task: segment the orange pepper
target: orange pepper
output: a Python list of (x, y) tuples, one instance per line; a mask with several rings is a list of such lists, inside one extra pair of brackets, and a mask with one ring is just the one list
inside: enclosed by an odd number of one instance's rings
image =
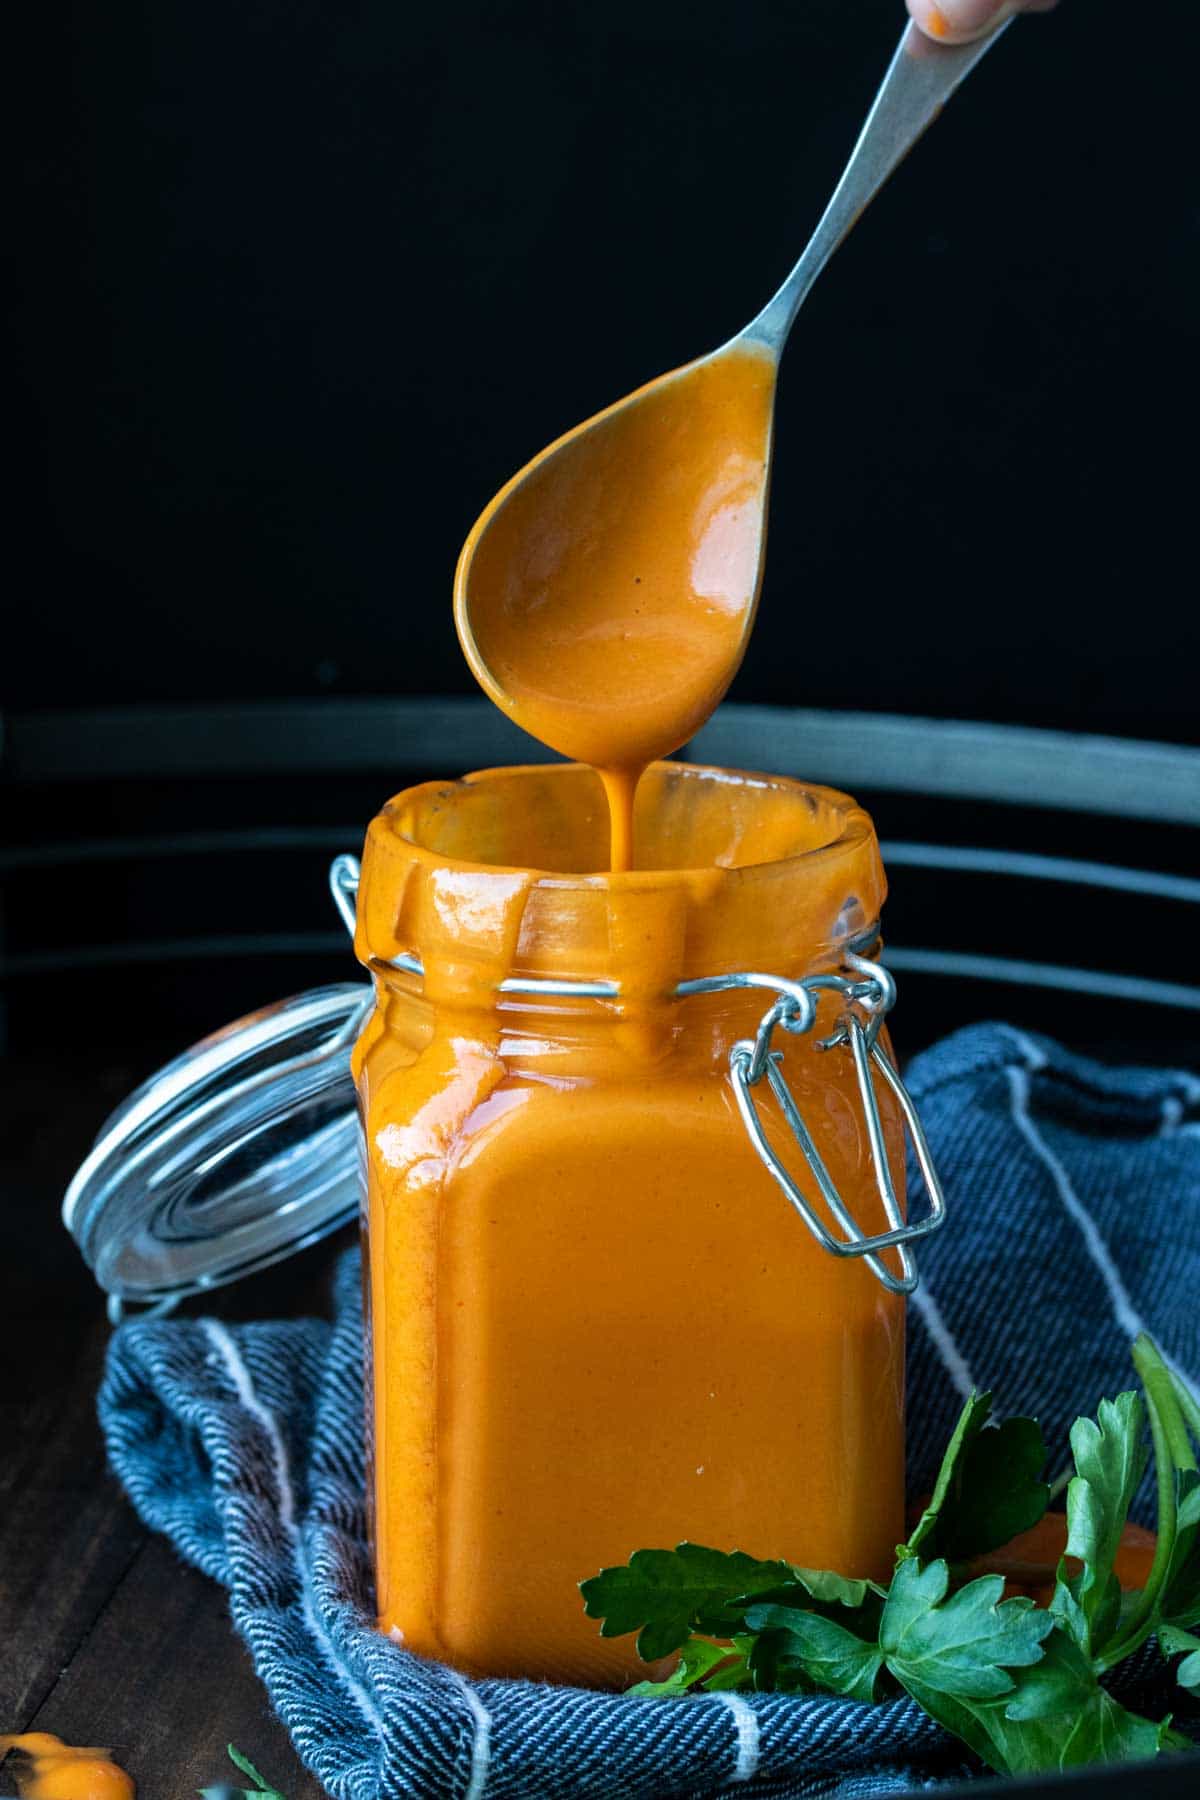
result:
[(107, 1749), (69, 1746), (52, 1733), (34, 1732), (17, 1735), (0, 1735), (0, 1760), (11, 1751), (23, 1758), (15, 1773), (21, 1800), (134, 1800), (135, 1788), (132, 1779), (113, 1762)]
[[(1040, 1605), (1049, 1606), (1055, 1585), (1058, 1563), (1064, 1554), (1067, 1540), (1067, 1522), (1065, 1514), (1049, 1511), (1038, 1524), (987, 1555), (972, 1560), (969, 1566), (972, 1576), (999, 1573), (1006, 1578), (1006, 1594), (1026, 1594)], [(1123, 1590), (1144, 1587), (1153, 1562), (1157, 1541), (1156, 1534), (1133, 1523), (1124, 1529), (1115, 1560), (1115, 1572)]]

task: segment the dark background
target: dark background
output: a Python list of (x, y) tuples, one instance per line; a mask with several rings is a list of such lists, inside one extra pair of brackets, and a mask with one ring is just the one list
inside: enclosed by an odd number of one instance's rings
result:
[[(653, 374), (715, 346), (752, 315), (798, 254), (848, 151), (903, 20), (898, 0), (659, 0), (420, 6), (370, 0), (219, 1), (23, 9), (7, 96), (20, 121), (20, 257), (9, 356), (18, 376), (15, 633), (6, 643), (1, 697), (8, 708), (240, 697), (471, 691), (448, 610), (452, 565), (469, 524), (503, 479), (555, 434)], [(1116, 6), (1069, 0), (1053, 17), (1024, 20), (981, 67), (822, 278), (796, 328), (781, 382), (774, 514), (761, 620), (734, 698), (1026, 721), (1195, 741), (1194, 419), (1200, 210), (1187, 128), (1200, 17), (1176, 0), (1143, 31)]]
[[(551, 437), (648, 377), (719, 344), (757, 310), (800, 250), (842, 166), (904, 21), (899, 0), (407, 5), (376, 0), (225, 0), (24, 9), (9, 64), (20, 168), (9, 356), (17, 380), (9, 612), (0, 677), (5, 833), (0, 929), (10, 1047), (62, 1055), (64, 1006), (80, 1052), (114, 1054), (113, 1091), (191, 1038), (275, 995), (355, 973), (323, 886), (329, 853), (356, 845), (383, 797), (412, 780), (512, 757), (513, 746), (430, 726), (405, 753), (355, 751), (357, 700), (474, 693), (451, 626), (450, 579), (462, 536), (498, 485)], [(988, 57), (839, 253), (804, 308), (783, 366), (765, 599), (733, 700), (976, 719), (1198, 744), (1194, 424), (1200, 210), (1187, 131), (1200, 12), (1176, 3), (1143, 31), (1116, 7), (1066, 0), (1056, 14), (1020, 21)], [(1194, 969), (1194, 907), (904, 868), (892, 884), (891, 942), (1012, 954), (1181, 981)], [(1050, 851), (1195, 874), (1194, 830), (1069, 818), (1042, 808), (937, 803), (864, 789), (884, 837)], [(908, 978), (899, 1037), (908, 1048), (991, 1010), (1081, 1042), (1177, 1056), (1192, 1045), (1196, 1011), (1142, 1013), (1009, 988)], [(118, 767), (98, 756), (75, 711), (121, 708)], [(290, 725), (213, 708), (320, 702)], [(198, 756), (182, 756), (179, 706), (203, 709)]]

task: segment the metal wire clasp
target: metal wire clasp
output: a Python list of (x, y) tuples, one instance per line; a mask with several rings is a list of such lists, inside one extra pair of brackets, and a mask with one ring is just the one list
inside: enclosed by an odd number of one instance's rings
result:
[[(757, 1154), (818, 1243), (838, 1257), (860, 1256), (887, 1290), (907, 1295), (919, 1282), (910, 1244), (942, 1226), (945, 1215), (944, 1196), (916, 1109), (877, 1035), (896, 998), (895, 980), (882, 965), (847, 950), (844, 961), (851, 975), (827, 974), (791, 981), (761, 975), (720, 977), (704, 986), (762, 986), (775, 988), (779, 996), (763, 1016), (754, 1038), (737, 1041), (730, 1050), (731, 1075), (738, 1109)], [(820, 991), (837, 991), (847, 1003), (832, 1034), (816, 1044), (824, 1052), (848, 1045), (853, 1058), (876, 1184), (889, 1226), (887, 1232), (864, 1235), (837, 1190), (783, 1075), (783, 1053), (770, 1047), (776, 1027), (798, 1036), (812, 1028)], [(899, 1103), (929, 1195), (929, 1210), (919, 1221), (904, 1221), (887, 1157), (871, 1068), (876, 1069)], [(765, 1075), (840, 1234), (831, 1231), (769, 1144), (752, 1090)], [(898, 1277), (883, 1262), (880, 1252), (895, 1248), (902, 1272)]]
[[(763, 988), (776, 996), (760, 1021), (754, 1038), (737, 1041), (730, 1049), (731, 1076), (739, 1112), (757, 1154), (819, 1244), (836, 1257), (861, 1257), (887, 1290), (907, 1295), (919, 1284), (910, 1243), (939, 1228), (946, 1217), (943, 1193), (916, 1109), (888, 1055), (878, 1041), (880, 1029), (897, 996), (894, 978), (884, 966), (847, 947), (842, 957), (849, 974), (826, 973), (793, 979), (756, 972), (740, 972), (679, 982), (674, 992), (678, 998), (737, 989)], [(815, 1045), (822, 1052), (848, 1046), (854, 1062), (876, 1184), (890, 1230), (865, 1237), (844, 1203), (808, 1130), (782, 1073), (783, 1053), (770, 1047), (777, 1027), (794, 1037), (807, 1033), (815, 1023), (819, 995), (827, 990), (839, 994), (846, 1005), (832, 1033)], [(904, 1221), (888, 1162), (871, 1069), (875, 1068), (897, 1099), (927, 1188), (930, 1208), (919, 1221)], [(752, 1091), (765, 1075), (841, 1235), (831, 1232), (769, 1145)], [(508, 977), (499, 984), (502, 993), (619, 998), (620, 984), (610, 980), (558, 980)], [(356, 858), (342, 854), (330, 869), (330, 886), (336, 906), (348, 930), (353, 934), (360, 869)], [(422, 962), (409, 953), (392, 958), (392, 966), (421, 976)], [(902, 1274), (895, 1276), (881, 1259), (881, 1251), (896, 1249)], [(869, 949), (877, 941), (877, 926), (854, 941)]]

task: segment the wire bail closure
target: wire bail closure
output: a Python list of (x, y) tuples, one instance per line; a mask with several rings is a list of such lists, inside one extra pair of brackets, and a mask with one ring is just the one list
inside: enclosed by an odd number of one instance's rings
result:
[[(836, 1257), (860, 1257), (888, 1292), (908, 1295), (920, 1282), (911, 1245), (944, 1225), (945, 1198), (915, 1105), (878, 1036), (896, 998), (896, 983), (889, 970), (848, 945), (842, 958), (850, 974), (826, 973), (795, 979), (748, 971), (683, 981), (675, 989), (676, 997), (758, 988), (775, 994), (752, 1039), (739, 1040), (729, 1049), (730, 1073), (739, 1113), (756, 1153), (818, 1244)], [(777, 1028), (794, 1037), (806, 1035), (815, 1025), (819, 998), (824, 991), (838, 994), (846, 1005), (831, 1034), (815, 1043), (822, 1053), (848, 1046), (853, 1060), (876, 1186), (890, 1229), (865, 1236), (836, 1188), (782, 1073), (783, 1051), (771, 1047)], [(877, 1072), (898, 1102), (928, 1194), (928, 1212), (916, 1222), (904, 1218), (888, 1161), (872, 1070)], [(831, 1231), (768, 1142), (753, 1091), (765, 1077), (840, 1234)], [(575, 981), (509, 977), (500, 984), (502, 992), (608, 998), (619, 997), (619, 984), (612, 981)], [(341, 854), (331, 865), (329, 879), (335, 904), (349, 932), (354, 933), (359, 864), (355, 857)], [(424, 974), (420, 959), (407, 953), (392, 959), (394, 967), (419, 975)], [(880, 1253), (895, 1248), (902, 1273), (894, 1275)], [(865, 948), (874, 947), (878, 934), (876, 928), (854, 940)]]
[[(822, 975), (785, 983), (770, 977), (726, 978), (720, 985), (775, 985), (780, 996), (762, 1017), (754, 1039), (737, 1041), (730, 1050), (730, 1069), (739, 1113), (758, 1156), (820, 1246), (837, 1257), (861, 1257), (886, 1290), (906, 1295), (914, 1291), (919, 1281), (911, 1244), (941, 1227), (945, 1219), (944, 1195), (917, 1111), (895, 1067), (877, 1037), (896, 996), (895, 980), (885, 967), (848, 949), (843, 960), (854, 976)], [(783, 1052), (770, 1047), (777, 1026), (796, 1036), (813, 1028), (818, 992), (837, 991), (847, 1003), (833, 1033), (815, 1045), (822, 1052), (848, 1045), (853, 1059), (876, 1185), (890, 1229), (865, 1236), (837, 1190), (789, 1088), (782, 1070)], [(889, 1166), (872, 1070), (877, 1070), (899, 1104), (928, 1193), (929, 1210), (919, 1221), (905, 1221)], [(841, 1236), (831, 1231), (769, 1144), (752, 1090), (765, 1076)], [(880, 1257), (888, 1249), (896, 1249), (902, 1273), (895, 1275)]]

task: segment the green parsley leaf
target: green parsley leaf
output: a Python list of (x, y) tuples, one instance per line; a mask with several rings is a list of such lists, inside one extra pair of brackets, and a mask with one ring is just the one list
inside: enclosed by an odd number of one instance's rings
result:
[(762, 1604), (749, 1608), (746, 1621), (749, 1632), (771, 1632), (776, 1665), (790, 1665), (822, 1691), (866, 1701), (874, 1699), (876, 1679), (884, 1661), (878, 1642), (869, 1642), (828, 1617), (787, 1606)]
[(754, 1684), (749, 1668), (749, 1658), (758, 1641), (752, 1634), (739, 1633), (732, 1637), (729, 1648), (732, 1653), (729, 1660), (723, 1665), (718, 1667), (703, 1681), (705, 1692), (718, 1692), (752, 1688)]
[[(903, 1690), (998, 1772), (1009, 1775), (1142, 1758), (1189, 1745), (1168, 1719), (1159, 1724), (1128, 1711), (1101, 1686), (1099, 1677), (1157, 1631), (1164, 1656), (1179, 1656), (1178, 1679), (1191, 1694), (1200, 1690), (1200, 1574), (1200, 1475), (1192, 1439), (1200, 1440), (1200, 1402), (1143, 1334), (1132, 1350), (1144, 1392), (1101, 1401), (1096, 1419), (1077, 1419), (1070, 1436), (1077, 1469), (1068, 1489), (1068, 1534), (1050, 1612), (1021, 1597), (1005, 1601), (1001, 1574), (954, 1585), (963, 1563), (1037, 1523), (1048, 1501), (1041, 1433), (1030, 1419), (990, 1425), (990, 1397), (972, 1395), (960, 1418), (931, 1499), (906, 1545), (900, 1546), (891, 1587), (682, 1542), (675, 1550), (636, 1551), (628, 1563), (581, 1584), (587, 1609), (607, 1637), (638, 1630), (638, 1649), (647, 1660), (681, 1649), (678, 1667), (665, 1682), (643, 1684), (633, 1692), (661, 1696), (745, 1688), (783, 1693), (832, 1693), (869, 1701)], [(1133, 1494), (1147, 1465), (1147, 1417), (1157, 1472), (1158, 1538), (1145, 1588), (1122, 1595), (1114, 1565)]]
[(265, 1779), (250, 1760), (231, 1743), (227, 1747), (227, 1753), (230, 1759), (239, 1770), (250, 1778), (259, 1789), (266, 1790), (268, 1785)]
[(1095, 1675), (1077, 1654), (1065, 1670), (1052, 1663), (1040, 1690), (1024, 1696), (1025, 1717), (1010, 1721), (1006, 1709), (1022, 1695), (1021, 1681), (1040, 1673), (1044, 1659), (1043, 1642), (1053, 1632), (1053, 1620), (1024, 1600), (1001, 1601), (1003, 1578), (995, 1575), (971, 1582), (946, 1602), (950, 1571), (943, 1560), (922, 1569), (911, 1559), (899, 1565), (879, 1633), (889, 1669), (918, 1704), (971, 1747), (992, 1768), (1004, 1774), (1057, 1766), (1061, 1743), (1074, 1725), (1075, 1713), (1057, 1713), (1063, 1698), (1077, 1699), (1081, 1676), (1088, 1690), (1095, 1687)]
[[(1133, 1496), (1145, 1470), (1148, 1456), (1143, 1439), (1147, 1411), (1139, 1393), (1125, 1392), (1114, 1401), (1101, 1400), (1096, 1421), (1079, 1417), (1069, 1434), (1077, 1472), (1067, 1489), (1068, 1539), (1051, 1611), (1086, 1654), (1097, 1656), (1117, 1628), (1120, 1614), (1120, 1586), (1112, 1569)], [(1065, 1562), (1071, 1556), (1084, 1564), (1079, 1575), (1071, 1575)]]
[(953, 1563), (986, 1553), (1036, 1524), (1046, 1511), (1050, 1488), (1040, 1477), (1046, 1460), (1043, 1438), (1036, 1420), (1015, 1417), (997, 1426), (990, 1426), (991, 1395), (970, 1395), (944, 1457), (931, 1498), (907, 1543), (899, 1551), (901, 1560), (919, 1552), (923, 1558), (944, 1557)]
[(1098, 1684), (1094, 1668), (1074, 1640), (1056, 1627), (1043, 1641), (1041, 1659), (1015, 1675), (1015, 1691), (1004, 1703), (1004, 1715), (1007, 1721), (1047, 1720), (1062, 1715), (1076, 1715), (1091, 1702)]
[(1179, 1522), (1180, 1528), (1200, 1526), (1200, 1476), (1195, 1481), (1188, 1483), (1185, 1494), (1181, 1498), (1179, 1514)]
[(784, 1653), (787, 1641), (786, 1634), (776, 1631), (766, 1631), (750, 1636), (751, 1648), (747, 1657), (747, 1666), (754, 1691), (809, 1694), (816, 1691), (815, 1685), (797, 1662), (788, 1660)]
[(1186, 1468), (1176, 1470), (1176, 1538), (1162, 1594), (1160, 1610), (1162, 1618), (1185, 1629), (1200, 1624), (1200, 1489), (1200, 1472)]
[(1170, 1728), (1170, 1719), (1157, 1723), (1127, 1710), (1100, 1686), (1094, 1667), (1070, 1638), (1057, 1629), (1045, 1643), (1042, 1662), (1017, 1673), (1017, 1693), (1004, 1707), (1006, 1722), (1037, 1721), (1037, 1734), (1014, 1754), (1023, 1768), (1080, 1766), (1092, 1762), (1114, 1762), (1142, 1759), (1164, 1749), (1190, 1749), (1190, 1741)]
[(1192, 1749), (1191, 1740), (1171, 1729), (1170, 1718), (1160, 1722), (1151, 1721), (1126, 1709), (1099, 1685), (1091, 1703), (1079, 1716), (1063, 1749), (1059, 1765), (1063, 1769), (1094, 1764), (1111, 1764), (1149, 1759), (1164, 1749)]
[(986, 1764), (1000, 1774), (1017, 1776), (1043, 1770), (1061, 1770), (1089, 1763), (1136, 1760), (1155, 1755), (1160, 1749), (1183, 1747), (1187, 1742), (1165, 1722), (1160, 1725), (1131, 1713), (1099, 1686), (1093, 1667), (1071, 1639), (1057, 1629), (1045, 1641), (1040, 1662), (1014, 1671), (1015, 1692), (986, 1700), (948, 1694), (938, 1686), (910, 1678), (906, 1685), (915, 1700), (972, 1748)]
[(634, 1553), (628, 1565), (611, 1568), (580, 1584), (587, 1616), (602, 1619), (601, 1636), (618, 1636), (638, 1629), (637, 1650), (642, 1659), (650, 1662), (679, 1648), (693, 1632), (728, 1639), (743, 1626), (747, 1607), (761, 1599), (832, 1612), (872, 1605), (875, 1613), (886, 1591), (873, 1582), (774, 1561), (759, 1561), (740, 1552), (726, 1553), (684, 1542), (672, 1550), (642, 1550)]
[(739, 1551), (727, 1553), (682, 1541), (674, 1550), (646, 1549), (634, 1552), (627, 1565), (608, 1568), (580, 1584), (587, 1616), (602, 1619), (601, 1636), (614, 1637), (638, 1630), (637, 1652), (644, 1661), (654, 1661), (680, 1648), (694, 1631), (725, 1638), (741, 1627), (751, 1597), (792, 1582), (796, 1572), (783, 1561), (761, 1562)]
[(1165, 1620), (1185, 1628), (1200, 1625), (1200, 1472), (1193, 1468), (1177, 1469), (1176, 1505), (1177, 1535), (1161, 1603), (1161, 1615)]
[(1016, 1721), (1008, 1719), (1005, 1696), (987, 1700), (948, 1695), (938, 1688), (911, 1677), (906, 1685), (910, 1695), (936, 1720), (966, 1743), (986, 1765), (1001, 1775), (1016, 1775), (1062, 1768), (1065, 1745), (1078, 1722), (1078, 1715), (1062, 1715)]
[(778, 1606), (783, 1613), (815, 1615), (827, 1618), (865, 1638), (875, 1639), (887, 1590), (868, 1580), (853, 1580), (818, 1571), (796, 1567), (793, 1572), (793, 1579), (777, 1588), (764, 1591), (752, 1597), (746, 1597), (748, 1606)]
[(950, 1576), (947, 1564), (941, 1559), (922, 1568), (912, 1559), (899, 1565), (880, 1623), (879, 1640), (890, 1670), (906, 1688), (911, 1679), (961, 1698), (988, 1698), (1012, 1692), (1015, 1683), (1007, 1669), (1036, 1663), (1042, 1656), (1041, 1642), (1053, 1628), (1052, 1618), (1026, 1598), (1003, 1600), (1004, 1578), (998, 1575), (977, 1578), (946, 1599)]
[(1158, 1642), (1163, 1654), (1168, 1658), (1180, 1653), (1186, 1653), (1183, 1660), (1176, 1669), (1176, 1678), (1179, 1684), (1196, 1697), (1200, 1697), (1200, 1635), (1172, 1625), (1163, 1625), (1158, 1632)]
[[(646, 1681), (637, 1684), (628, 1691), (633, 1695), (640, 1697), (671, 1697), (685, 1694), (693, 1687), (713, 1674), (723, 1664), (730, 1660), (731, 1652), (727, 1645), (719, 1645), (703, 1638), (693, 1637), (682, 1648), (676, 1668), (668, 1678), (660, 1682)], [(734, 1659), (740, 1666), (738, 1675), (745, 1678), (745, 1656), (739, 1656)]]
[(1173, 1374), (1153, 1340), (1143, 1333), (1135, 1341), (1131, 1355), (1142, 1381), (1154, 1450), (1157, 1497), (1157, 1541), (1153, 1561), (1143, 1589), (1121, 1605), (1118, 1625), (1096, 1658), (1098, 1668), (1105, 1671), (1132, 1653), (1160, 1626), (1172, 1587), (1181, 1614), (1172, 1622), (1185, 1624), (1195, 1597), (1192, 1555), (1197, 1531), (1191, 1523), (1181, 1529), (1181, 1510), (1191, 1515), (1196, 1477), (1196, 1459), (1189, 1436), (1187, 1407), (1191, 1396)]
[[(782, 1591), (809, 1597), (813, 1601), (833, 1607), (861, 1609), (871, 1595), (884, 1599), (888, 1590), (869, 1580), (848, 1578), (830, 1571), (791, 1566), (791, 1580)], [(798, 1604), (810, 1604), (807, 1598), (798, 1600)]]
[(227, 1754), (234, 1765), (255, 1784), (253, 1790), (235, 1788), (228, 1784), (221, 1784), (215, 1787), (198, 1790), (202, 1800), (284, 1800), (283, 1796), (269, 1784), (249, 1759), (232, 1744), (227, 1744)]
[(953, 1561), (965, 1560), (997, 1548), (1041, 1521), (1049, 1502), (1049, 1486), (1041, 1477), (1047, 1457), (1040, 1427), (1032, 1418), (1016, 1417), (982, 1430), (966, 1448), (958, 1490), (940, 1518), (935, 1540), (937, 1553)]
[(930, 1500), (905, 1545), (899, 1547), (898, 1554), (902, 1561), (918, 1553), (936, 1529), (943, 1508), (947, 1503), (960, 1476), (962, 1459), (967, 1447), (983, 1428), (991, 1414), (992, 1398), (990, 1392), (979, 1394), (973, 1391), (966, 1401), (944, 1455)]
[(256, 1788), (251, 1790), (222, 1783), (218, 1786), (197, 1790), (202, 1800), (284, 1800), (275, 1788), (265, 1789)]

